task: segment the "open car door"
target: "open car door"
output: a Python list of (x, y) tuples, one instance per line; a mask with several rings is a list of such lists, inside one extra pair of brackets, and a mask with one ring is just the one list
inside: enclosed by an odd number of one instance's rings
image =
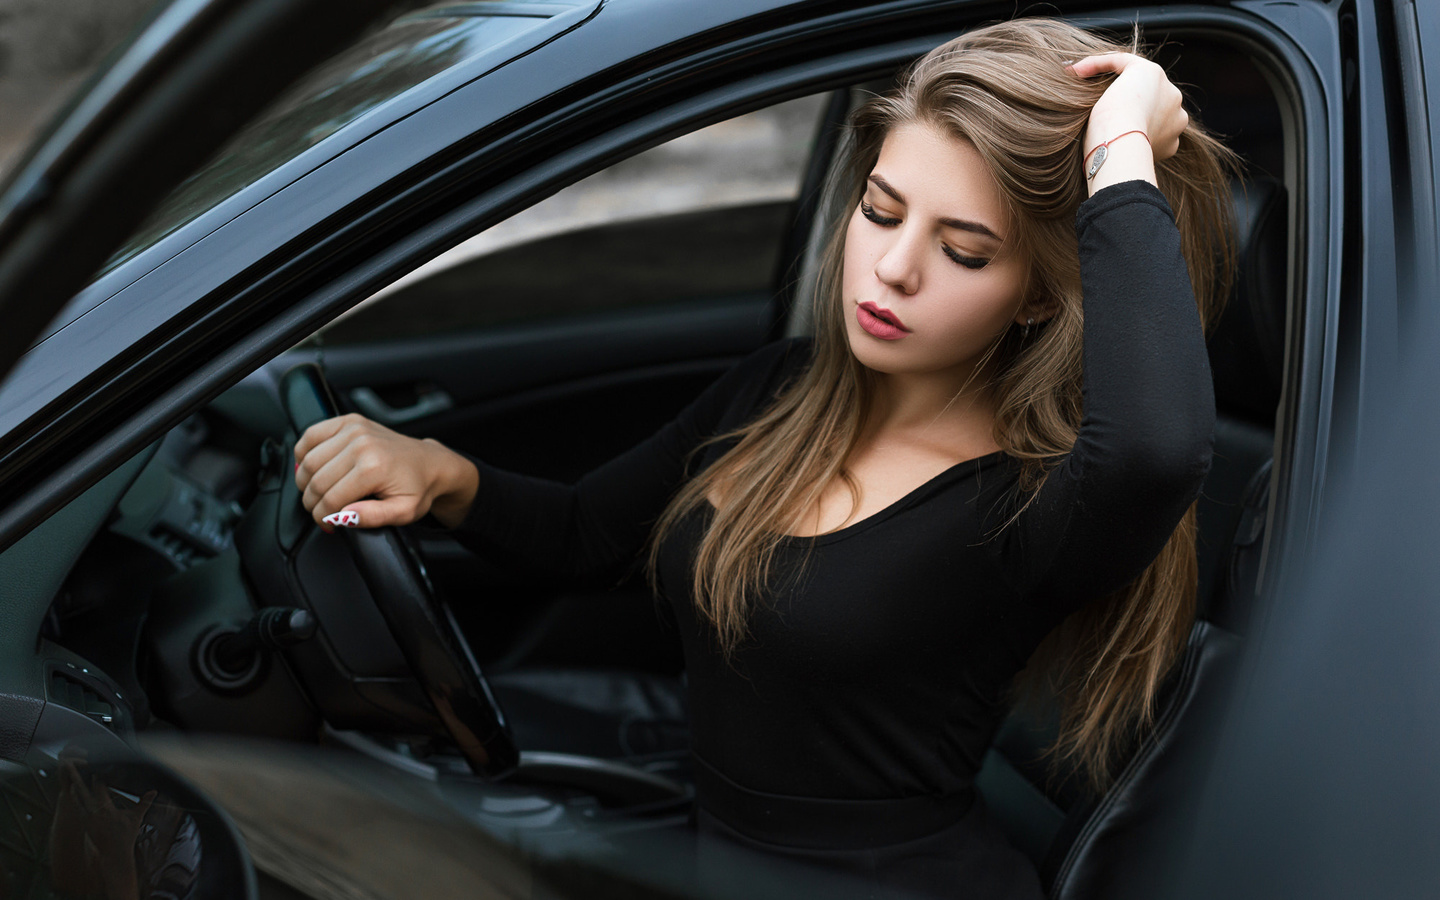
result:
[[(178, 185), (292, 81), (347, 43), (396, 4), (387, 0), (354, 0), (337, 16), (335, 5), (313, 0), (176, 0), (160, 4), (124, 47), (97, 73), (29, 152), (0, 191), (0, 343), (0, 378), (7, 374), (45, 326), (143, 220)], [(20, 485), (6, 483), (15, 466), (0, 472), (0, 504), (14, 497)]]
[[(337, 17), (334, 4), (311, 0), (176, 0), (160, 5), (46, 131), (0, 190), (0, 377), (8, 373), (44, 327), (160, 201), (293, 80), (348, 42), (394, 4), (385, 0), (353, 0)], [(141, 828), (162, 821), (174, 830), (166, 846), (190, 848), (198, 865), (165, 870), (185, 881), (149, 885), (182, 896), (255, 897), (256, 882), (230, 821), (186, 783), (152, 763), (137, 758), (103, 728), (86, 727), (113, 714), (96, 706), (87, 713), (21, 693), (0, 693), (0, 791), (12, 816), (6, 846), (33, 862), (50, 861), (56, 891), (110, 896), (112, 870), (92, 852), (97, 845), (94, 803)], [(37, 896), (46, 891), (28, 868), (11, 858), (3, 869), (6, 896)], [(0, 645), (0, 655), (29, 654), (33, 635), (12, 627)], [(0, 489), (10, 499), (27, 486), (2, 474)], [(72, 738), (89, 730), (97, 741), (75, 743)]]

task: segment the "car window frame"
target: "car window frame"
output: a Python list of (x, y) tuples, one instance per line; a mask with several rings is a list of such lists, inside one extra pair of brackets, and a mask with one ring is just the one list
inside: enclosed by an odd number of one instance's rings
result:
[[(576, 1), (544, 22), (501, 41), (488, 50), (447, 69), (378, 104), (307, 149), (272, 168), (251, 183), (219, 200), (211, 208), (183, 221), (138, 252), (101, 271), (93, 282), (83, 288), (60, 312), (36, 340), (40, 342), (141, 279), (220, 228), (393, 125), (453, 93), (534, 52), (580, 26), (595, 15), (601, 4), (600, 0)], [(497, 6), (533, 7), (537, 4), (511, 3), (505, 0)]]
[[(598, 235), (631, 228), (644, 228), (647, 222), (663, 220), (686, 221), (767, 207), (786, 220), (780, 228), (765, 228), (766, 246), (773, 246), (776, 258), (762, 285), (757, 269), (754, 282), (746, 284), (743, 293), (757, 299), (762, 291), (769, 295), (764, 304), (765, 332), (771, 340), (781, 337), (801, 273), (802, 258), (818, 212), (822, 187), (836, 150), (848, 107), (845, 90), (801, 95), (800, 100), (816, 101), (813, 115), (786, 137), (787, 142), (805, 136), (807, 145), (798, 166), (785, 169), (781, 177), (795, 182), (795, 195), (729, 200), (708, 197), (705, 201), (639, 214), (627, 206), (618, 207), (613, 218), (602, 221), (588, 220), (456, 259), (442, 268), (431, 268), (432, 260), (397, 281), (406, 291), (432, 278), (443, 278), (454, 269), (482, 264), (491, 255), (522, 252), (532, 244), (553, 241), (582, 244)], [(648, 309), (658, 311), (692, 305), (710, 306), (741, 298), (735, 291), (719, 292), (696, 285), (668, 300), (608, 306), (598, 304), (582, 310), (555, 313), (543, 311), (493, 322), (482, 319), (453, 326), (467, 331), (506, 328), (544, 329), (571, 319), (589, 320)], [(311, 341), (330, 350), (380, 340), (376, 337), (333, 336), (332, 327), (353, 315), (364, 316), (363, 305), (391, 303), (398, 284), (391, 283), (318, 331)], [(609, 171), (604, 168), (551, 194), (557, 196)], [(603, 190), (627, 195), (638, 188), (625, 181), (623, 188), (608, 184)], [(762, 105), (735, 118), (741, 119), (783, 104), (779, 102)], [(649, 151), (622, 157), (615, 165), (628, 165)], [(405, 332), (405, 340), (424, 340), (425, 334)], [(631, 173), (634, 185), (643, 187), (646, 180)], [(514, 214), (522, 217), (542, 200)], [(584, 266), (583, 262), (566, 259), (566, 266)], [(527, 307), (544, 302), (530, 297)], [(683, 132), (682, 139), (705, 129)], [(664, 150), (667, 141), (650, 148)], [(707, 177), (697, 169), (696, 178)], [(485, 237), (485, 230), (472, 237)]]

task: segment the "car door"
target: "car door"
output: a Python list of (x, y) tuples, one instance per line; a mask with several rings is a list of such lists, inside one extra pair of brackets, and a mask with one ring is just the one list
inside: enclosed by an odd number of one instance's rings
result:
[[(950, 4), (909, 3), (848, 10), (823, 22), (747, 4), (741, 12), (717, 5), (684, 14), (707, 19), (691, 28), (675, 24), (681, 15), (614, 3), (600, 33), (619, 47), (639, 15), (652, 15), (675, 43), (686, 39), (689, 55), (668, 44), (614, 52), (627, 68), (589, 93), (553, 99), (538, 88), (528, 95), (515, 69), (493, 82), (540, 109), (529, 119), (514, 110), (466, 127), (479, 133), (395, 163), (408, 136), (401, 128), (292, 191), (317, 204), (331, 193), (340, 198), (293, 234), (266, 244), (260, 234), (303, 208), (273, 204), (224, 234), (220, 229), (192, 252), (177, 252), (170, 274), (210, 272), (166, 299), (188, 314), (162, 320), (169, 328), (128, 332), (138, 350), (128, 358), (124, 387), (107, 389), (100, 378), (72, 386), (90, 404), (85, 417), (46, 419), (42, 440), (8, 470), (32, 476), (23, 487), (7, 484), (7, 502), (0, 523), (9, 539), (83, 488), (103, 471), (289, 344), (418, 263), (581, 175), (672, 134), (801, 92), (812, 93), (884, 73), (959, 26)], [(548, 358), (546, 382), (466, 397), (454, 386), (429, 391), (423, 358), (451, 335), (424, 334), (423, 347), (400, 352), (393, 379), (375, 359), (346, 360), (347, 344), (338, 334), (300, 351), (305, 356), (323, 355), (349, 393), (366, 387), (391, 409), (411, 408), (428, 396), (449, 396), (452, 405), (404, 427), (431, 426), (463, 446), (497, 454), (520, 426), (507, 419), (507, 402), (517, 396), (532, 416), (552, 402), (573, 418), (599, 405), (589, 402), (613, 374), (595, 356), (565, 374), (576, 345), (553, 336), (579, 324), (574, 318), (529, 346), (519, 336), (530, 326), (508, 325), (508, 357), (497, 351), (496, 380), (525, 363), (531, 345)], [(620, 378), (642, 386), (676, 359), (644, 357), (653, 347), (678, 345), (674, 331), (628, 351)], [(666, 302), (651, 309), (616, 313), (602, 320), (614, 340), (646, 332), (626, 317), (657, 315)], [(571, 434), (549, 442), (547, 424), (512, 452), (582, 441)], [(351, 195), (339, 190), (345, 178), (360, 179), (367, 163), (390, 165)], [(704, 317), (692, 310), (679, 316), (690, 335), (710, 340)], [(679, 356), (684, 365), (711, 365), (716, 344)], [(439, 172), (455, 178), (460, 198), (425, 182)], [(455, 104), (428, 118), (418, 111), (411, 117), (438, 131)], [(125, 316), (97, 307), (91, 323), (121, 324)], [(16, 651), (33, 638), (32, 621), (14, 630)], [(56, 391), (45, 402), (62, 405), (73, 396)], [(1210, 26), (1212, 19), (1192, 9), (1180, 12)], [(585, 462), (562, 447), (575, 471)], [(44, 353), (75, 348), (61, 339)], [(163, 292), (140, 277), (136, 287)], [(741, 338), (725, 357), (744, 352)], [(382, 334), (394, 349), (404, 342)], [(245, 241), (230, 236), (251, 228)]]
[[(137, 37), (94, 78), (15, 169), (0, 191), (0, 377), (9, 372), (32, 341), (159, 201), (295, 77), (355, 37), (390, 4), (365, 0), (349, 5), (347, 18), (337, 23), (328, 4), (316, 2), (178, 2), (156, 8)], [(197, 896), (254, 898), (258, 887), (254, 869), (232, 821), (207, 798), (164, 767), (133, 756), (108, 730), (119, 715), (65, 671), (83, 679), (84, 665), (57, 663), (57, 670), (34, 666), (39, 622), (17, 581), (42, 591), (53, 571), (42, 541), (32, 541), (30, 551), (9, 555), (0, 611), (0, 788), (4, 809), (0, 891), (9, 896), (134, 891), (135, 883), (112, 882), (108, 867), (114, 864), (96, 820), (75, 804), (77, 788), (58, 784), (67, 777), (86, 780), (105, 811), (124, 820), (133, 814), (123, 799), (116, 809), (112, 791), (158, 813), (184, 832), (173, 846), (192, 852), (189, 863), (145, 886)], [(53, 749), (75, 738), (94, 738), (89, 758), (73, 756), (54, 769)], [(154, 854), (121, 844), (122, 865), (145, 872)], [(4, 494), (12, 499), (35, 485), (13, 476), (5, 479)], [(134, 466), (121, 466), (118, 482), (133, 474)]]
[[(14, 169), (0, 193), (0, 333), (0, 373), (7, 373), (6, 389), (16, 386), (16, 361), (138, 224), (187, 176), (300, 74), (350, 41), (389, 6), (380, 2), (358, 3), (345, 23), (334, 23), (325, 3), (299, 2), (283, 5), (236, 0), (229, 2), (177, 2), (157, 8), (143, 29), (81, 92)], [(24, 429), (7, 429), (2, 439), (6, 463), (0, 466), (0, 492), (12, 529), (1, 543), (8, 545), (94, 482), (62, 478), (46, 479), (30, 466), (47, 456), (37, 448), (24, 450)], [(31, 667), (41, 611), (20, 608), (11, 590), (3, 607), (12, 614), (0, 632), (0, 689), (22, 696), (45, 696)], [(49, 369), (47, 378), (82, 368), (78, 359)], [(44, 581), (42, 568), (31, 565), (26, 576)], [(51, 394), (43, 403), (61, 406)]]

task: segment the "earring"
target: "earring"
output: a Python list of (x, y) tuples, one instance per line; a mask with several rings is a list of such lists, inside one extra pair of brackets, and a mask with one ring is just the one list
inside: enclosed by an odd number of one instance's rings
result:
[(1028, 339), (1035, 322), (1034, 316), (1032, 316), (1027, 318), (1025, 325), (1022, 328), (1022, 339)]

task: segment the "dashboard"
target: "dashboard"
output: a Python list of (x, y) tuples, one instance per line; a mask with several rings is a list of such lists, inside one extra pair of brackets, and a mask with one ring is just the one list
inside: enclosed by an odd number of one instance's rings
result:
[(414, 673), (361, 572), (351, 542), (317, 530), (301, 506), (293, 478), (294, 429), (288, 425), (281, 385), (300, 353), (290, 353), (262, 367), (60, 513), (85, 522), (60, 539), (39, 541), (45, 569), (55, 576), (31, 592), (28, 601), (45, 610), (39, 625), (40, 653), (25, 653), (40, 666), (44, 695), (123, 736), (155, 726), (314, 743), (325, 728), (446, 740), (433, 703)]
[[(47, 699), (82, 712), (123, 736), (148, 727), (170, 710), (151, 701), (166, 694), (155, 678), (164, 672), (155, 665), (152, 628), (165, 619), (164, 603), (176, 600), (172, 585), (234, 553), (234, 531), (253, 495), (255, 463), (237, 428), (232, 433), (209, 412), (188, 418), (159, 441), (66, 507), (57, 517), (81, 520), (63, 534), (41, 539), (36, 550), (43, 568), (60, 579), (41, 620), (38, 659)], [(243, 610), (224, 603), (203, 615), (242, 616)], [(193, 609), (209, 606), (212, 593), (184, 601)]]

